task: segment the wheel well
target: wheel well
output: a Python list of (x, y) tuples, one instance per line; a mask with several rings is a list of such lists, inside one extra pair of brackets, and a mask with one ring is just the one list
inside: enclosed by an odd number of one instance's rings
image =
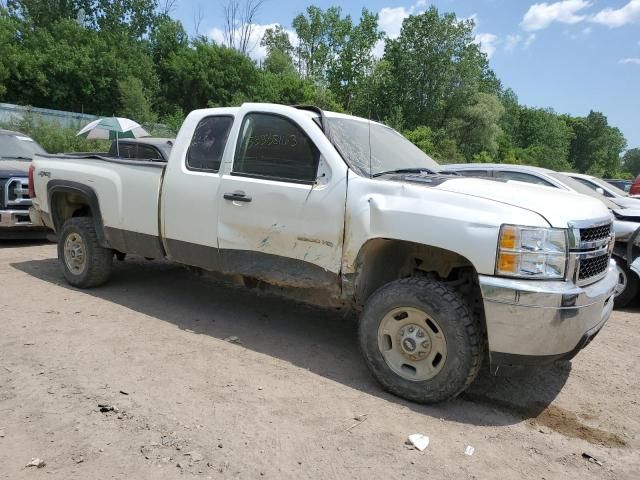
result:
[(55, 231), (59, 231), (68, 219), (74, 217), (89, 217), (93, 219), (94, 224), (97, 237), (101, 246), (105, 247), (109, 246), (105, 236), (98, 201), (94, 191), (83, 185), (71, 182), (65, 183), (61, 181), (50, 181), (49, 198), (49, 208), (53, 224)]
[(87, 198), (80, 194), (61, 191), (63, 192), (55, 192), (51, 195), (50, 204), (51, 214), (56, 230), (59, 230), (69, 218), (76, 217), (94, 217), (91, 207)]
[(483, 311), (481, 294), (479, 286), (477, 272), (471, 262), (463, 256), (455, 252), (442, 248), (405, 241), (385, 239), (374, 239), (367, 242), (361, 249), (355, 262), (356, 272), (351, 282), (356, 305), (362, 306), (370, 296), (379, 288), (386, 284), (399, 279), (415, 276), (427, 276), (444, 282), (459, 291), (467, 300), (471, 309)]

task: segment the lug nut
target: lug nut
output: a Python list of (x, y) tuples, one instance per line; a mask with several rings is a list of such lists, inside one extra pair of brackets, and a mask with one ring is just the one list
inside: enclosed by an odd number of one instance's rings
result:
[(414, 327), (409, 327), (408, 330), (411, 334), (414, 330)]
[(417, 337), (421, 338), (424, 337), (424, 332), (422, 330), (418, 330), (417, 335)]
[(424, 348), (428, 348), (428, 340), (427, 342), (426, 340), (422, 342), (422, 347)]

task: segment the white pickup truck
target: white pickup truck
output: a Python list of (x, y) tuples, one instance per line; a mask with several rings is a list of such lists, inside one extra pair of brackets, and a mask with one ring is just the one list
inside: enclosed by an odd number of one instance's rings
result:
[(474, 380), (484, 360), (496, 375), (572, 357), (603, 327), (611, 312), (617, 275), (609, 260), (613, 243), (611, 216), (602, 202), (573, 193), (499, 181), (439, 174), (439, 165), (395, 131), (376, 122), (312, 108), (264, 104), (245, 104), (240, 107), (196, 110), (185, 119), (167, 163), (112, 158), (35, 155), (30, 171), (33, 195), (32, 220), (57, 231), (59, 263), (69, 284), (82, 288), (95, 287), (108, 281), (114, 255), (135, 254), (150, 258), (167, 258), (175, 262), (244, 279), (247, 286), (263, 283), (304, 291), (317, 303), (346, 306), (360, 311), (359, 342), (367, 366), (386, 390), (416, 402), (438, 402), (458, 395)]

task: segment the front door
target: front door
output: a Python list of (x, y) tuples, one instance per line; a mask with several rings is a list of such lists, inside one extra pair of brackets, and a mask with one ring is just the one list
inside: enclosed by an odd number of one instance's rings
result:
[[(322, 135), (321, 129), (306, 116), (306, 131), (293, 119), (279, 114), (259, 111), (247, 113), (242, 120), (231, 171), (223, 175), (219, 195), (220, 206), (218, 232), (222, 263), (225, 270), (265, 280), (275, 284), (304, 287), (335, 283), (340, 270), (346, 190), (346, 178), (341, 175), (331, 175), (325, 157), (307, 133), (312, 129), (314, 135)], [(318, 178), (318, 169), (322, 172), (322, 179)]]

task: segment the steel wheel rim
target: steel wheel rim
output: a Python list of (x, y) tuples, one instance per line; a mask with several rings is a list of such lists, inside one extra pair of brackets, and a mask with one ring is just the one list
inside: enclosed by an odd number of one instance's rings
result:
[(626, 288), (627, 284), (627, 276), (625, 271), (621, 267), (616, 264), (618, 275), (618, 281), (615, 287), (614, 292), (615, 297), (619, 296)]
[(446, 361), (447, 353), (447, 346), (443, 331), (438, 322), (422, 310), (412, 307), (398, 307), (388, 312), (382, 320), (378, 330), (378, 347), (388, 367), (395, 373), (404, 379), (417, 382), (428, 380), (436, 376), (442, 369)]
[(66, 266), (73, 274), (78, 275), (82, 274), (86, 267), (86, 251), (84, 242), (82, 238), (79, 234), (74, 232), (68, 235), (65, 241), (64, 248), (64, 258)]

